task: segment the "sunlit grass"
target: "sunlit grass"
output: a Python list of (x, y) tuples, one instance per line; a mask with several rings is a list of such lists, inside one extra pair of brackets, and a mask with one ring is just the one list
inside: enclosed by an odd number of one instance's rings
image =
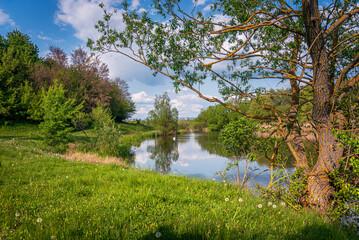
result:
[(64, 159), (61, 155), (44, 152), (35, 145), (38, 141), (35, 130), (29, 130), (23, 133), (17, 132), (27, 129), (18, 127), (11, 131), (0, 127), (0, 239), (7, 239), (61, 239), (357, 239), (355, 234), (335, 224), (327, 222), (309, 211), (295, 212), (285, 204), (265, 200), (248, 192), (244, 192), (232, 185), (206, 180), (191, 179), (177, 176), (164, 176), (148, 170), (140, 170), (121, 166), (69, 161)]

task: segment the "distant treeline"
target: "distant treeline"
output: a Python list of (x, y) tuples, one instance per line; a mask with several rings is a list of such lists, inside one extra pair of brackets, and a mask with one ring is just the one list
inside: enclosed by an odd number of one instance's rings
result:
[(0, 119), (5, 120), (25, 120), (41, 121), (44, 114), (41, 106), (44, 94), (55, 81), (64, 86), (66, 97), (69, 99), (74, 99), (77, 105), (83, 104), (82, 112), (89, 113), (100, 103), (109, 107), (116, 120), (122, 121), (131, 117), (135, 111), (135, 105), (130, 96), (127, 83), (119, 78), (110, 79), (108, 67), (96, 56), (89, 55), (80, 47), (74, 50), (71, 54), (70, 61), (67, 55), (61, 48), (54, 46), (50, 46), (49, 51), (45, 58), (39, 57), (39, 48), (31, 42), (30, 37), (16, 29), (5, 36), (0, 36)]
[[(210, 106), (206, 109), (202, 110), (200, 114), (194, 119), (192, 124), (195, 131), (199, 131), (202, 129), (207, 128), (211, 131), (218, 131), (224, 128), (229, 122), (237, 120), (244, 116), (218, 104), (214, 106)], [(291, 90), (283, 89), (279, 89), (275, 90), (270, 90), (256, 95), (256, 100), (275, 107), (282, 112), (287, 114), (290, 112), (291, 100)], [(271, 112), (262, 108), (257, 102), (246, 99), (232, 99), (226, 103), (230, 105), (239, 106), (240, 110), (249, 114), (259, 116), (271, 115)], [(311, 120), (309, 114), (312, 109), (312, 104), (310, 100), (312, 99), (312, 93), (310, 88), (304, 88), (301, 92), (301, 96), (298, 120), (299, 122), (303, 123)]]

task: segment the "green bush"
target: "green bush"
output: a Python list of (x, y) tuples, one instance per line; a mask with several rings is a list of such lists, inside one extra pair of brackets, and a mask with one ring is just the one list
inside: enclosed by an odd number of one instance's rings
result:
[(338, 138), (344, 148), (346, 155), (346, 157), (341, 160), (339, 168), (338, 168), (329, 175), (331, 179), (335, 188), (333, 203), (330, 212), (331, 217), (335, 219), (351, 219), (350, 224), (356, 225), (357, 229), (359, 226), (359, 156), (359, 140), (358, 136), (352, 135), (348, 132), (338, 132), (337, 135)]
[(62, 84), (58, 84), (56, 80), (54, 85), (49, 88), (46, 93), (43, 89), (43, 97), (42, 106), (44, 114), (43, 121), (40, 125), (43, 135), (43, 141), (46, 145), (51, 146), (54, 150), (58, 152), (64, 152), (67, 148), (67, 144), (69, 141), (69, 137), (70, 133), (73, 129), (71, 126), (71, 120), (81, 109), (83, 105), (74, 106), (75, 99), (66, 99), (65, 95), (65, 91)]
[(99, 102), (97, 107), (92, 110), (91, 117), (93, 121), (94, 132), (95, 134), (95, 138), (91, 144), (92, 150), (104, 155), (119, 156), (122, 151), (120, 148), (120, 140), (121, 132), (118, 128), (112, 115), (110, 109), (105, 107), (104, 105)]

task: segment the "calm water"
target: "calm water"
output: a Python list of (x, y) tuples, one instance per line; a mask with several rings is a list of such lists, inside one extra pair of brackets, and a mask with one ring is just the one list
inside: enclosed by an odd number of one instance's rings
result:
[[(201, 178), (214, 179), (220, 182), (223, 178), (215, 173), (225, 170), (227, 163), (232, 160), (227, 157), (220, 145), (218, 139), (218, 134), (214, 133), (191, 133), (193, 134), (179, 135), (175, 137), (161, 137), (156, 139), (146, 140), (142, 142), (140, 146), (133, 149), (135, 153), (135, 166), (147, 169), (152, 169), (167, 174), (175, 174)], [(251, 168), (256, 169), (255, 174), (266, 169), (270, 168), (270, 162), (263, 157), (252, 163)], [(259, 184), (266, 186), (270, 179), (270, 170), (260, 175), (253, 180), (250, 185)], [(292, 173), (295, 169), (291, 163), (287, 163), (286, 170)], [(228, 178), (233, 178), (235, 171), (228, 172)], [(242, 173), (244, 169), (244, 160), (241, 164)]]

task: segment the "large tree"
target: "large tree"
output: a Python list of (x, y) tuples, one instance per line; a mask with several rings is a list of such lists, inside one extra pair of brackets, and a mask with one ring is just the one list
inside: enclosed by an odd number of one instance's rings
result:
[(38, 55), (38, 47), (32, 43), (29, 36), (17, 30), (8, 33), (5, 38), (0, 35), (0, 117), (11, 119), (17, 119), (26, 117), (32, 94), (32, 87), (29, 81), (30, 69), (34, 63), (41, 61)]
[[(296, 168), (301, 168), (308, 179), (307, 186), (309, 202), (312, 206), (323, 210), (328, 208), (334, 190), (328, 174), (337, 168), (345, 150), (334, 135), (333, 130), (343, 129), (350, 130), (353, 126), (353, 118), (357, 112), (358, 98), (350, 93), (358, 87), (359, 77), (358, 70), (359, 56), (358, 1), (337, 0), (319, 5), (318, 0), (287, 1), (283, 0), (242, 0), (227, 0), (215, 1), (210, 15), (199, 11), (184, 11), (176, 0), (161, 1), (155, 0), (154, 6), (162, 17), (157, 17), (161, 21), (152, 20), (147, 12), (140, 14), (131, 10), (126, 2), (123, 5), (125, 11), (123, 18), (126, 28), (121, 31), (111, 26), (111, 16), (117, 13), (105, 10), (104, 19), (95, 26), (102, 35), (97, 41), (89, 40), (88, 45), (94, 50), (119, 53), (147, 66), (153, 70), (172, 79), (176, 88), (186, 87), (197, 93), (199, 97), (211, 102), (217, 102), (230, 109), (251, 118), (278, 121), (276, 132), (284, 138), (296, 160)], [(259, 97), (260, 88), (255, 92), (250, 92), (249, 83), (255, 79), (278, 80), (290, 86), (291, 103), (289, 111), (282, 111)], [(300, 123), (298, 119), (300, 110), (305, 101), (312, 101), (311, 121), (318, 139), (319, 156), (315, 165), (311, 166), (306, 155)], [(216, 81), (223, 96), (235, 96), (250, 99), (269, 112), (267, 115), (254, 115), (228, 104), (221, 99), (208, 96), (201, 90), (200, 86), (207, 83), (210, 79)], [(301, 92), (309, 86), (312, 94), (303, 101)]]

